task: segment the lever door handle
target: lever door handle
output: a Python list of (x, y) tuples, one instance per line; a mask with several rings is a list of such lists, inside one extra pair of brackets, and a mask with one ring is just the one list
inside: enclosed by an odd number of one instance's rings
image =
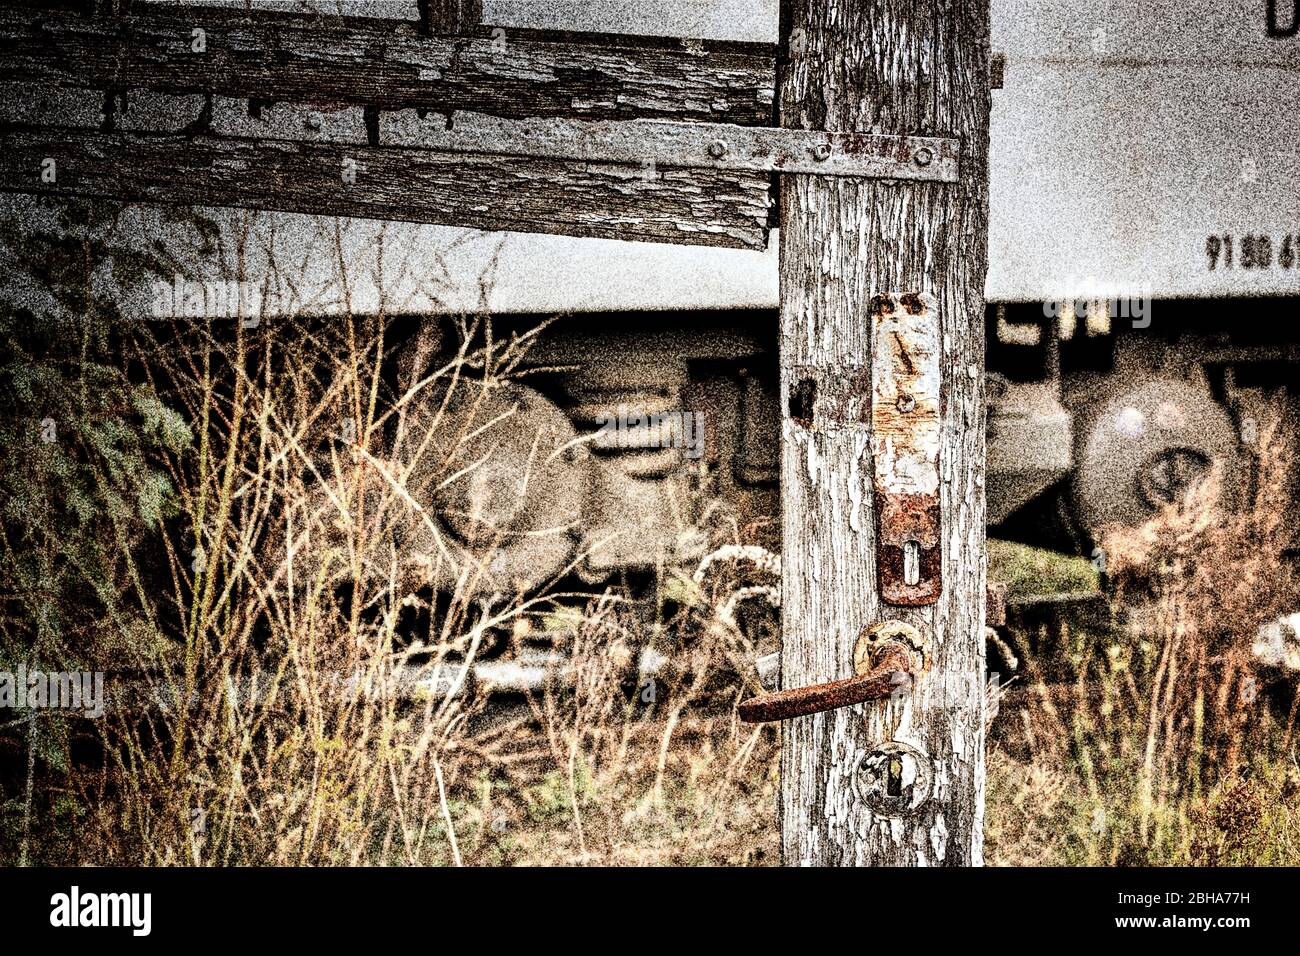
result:
[(870, 666), (862, 673), (837, 681), (759, 695), (739, 704), (739, 716), (742, 721), (751, 723), (777, 721), (821, 712), (874, 700), (882, 700), (911, 689), (915, 670), (913, 649), (900, 640), (890, 638), (884, 642), (873, 652)]

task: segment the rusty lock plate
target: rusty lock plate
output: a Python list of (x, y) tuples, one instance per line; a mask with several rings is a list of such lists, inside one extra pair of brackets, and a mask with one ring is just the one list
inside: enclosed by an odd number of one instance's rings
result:
[(876, 295), (871, 301), (872, 353), (871, 443), (874, 462), (874, 488), (879, 533), (878, 566), (882, 601), (895, 605), (918, 606), (936, 603), (942, 589), (939, 466), (941, 407), (941, 337), (938, 303), (930, 293), (912, 292)]

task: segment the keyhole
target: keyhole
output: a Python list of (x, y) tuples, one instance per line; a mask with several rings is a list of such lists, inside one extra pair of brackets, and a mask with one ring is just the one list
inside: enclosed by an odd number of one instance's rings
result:
[(888, 762), (888, 774), (886, 788), (886, 794), (891, 797), (902, 797), (902, 761), (900, 757), (894, 756)]
[(930, 795), (933, 776), (933, 768), (928, 758), (914, 747), (898, 741), (880, 743), (864, 756), (855, 779), (856, 792), (873, 814), (891, 817), (904, 816), (914, 812), (926, 802)]
[(903, 546), (903, 581), (908, 586), (915, 586), (919, 583), (920, 575), (920, 546), (917, 540), (907, 540)]

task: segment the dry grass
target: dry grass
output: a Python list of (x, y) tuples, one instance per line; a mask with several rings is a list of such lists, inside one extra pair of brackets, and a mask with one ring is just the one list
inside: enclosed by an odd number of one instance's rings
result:
[(571, 691), (549, 690), (533, 700), (519, 722), (486, 739), (485, 760), (474, 779), (475, 806), (465, 808), (466, 860), (482, 864), (573, 865), (747, 864), (776, 861), (778, 852), (772, 817), (776, 789), (775, 731), (741, 725), (733, 707), (738, 696), (732, 635), (707, 628), (674, 652), (672, 663), (654, 677), (628, 683), (624, 664), (641, 637), (640, 628), (621, 603), (604, 597), (593, 602), (571, 641), (576, 682)]
[[(176, 705), (140, 713), (122, 707), (102, 729), (105, 760), (96, 774), (76, 780), (86, 814), (77, 853), (102, 862), (142, 863), (291, 864), (426, 863), (458, 858), (447, 796), (452, 760), (472, 713), (454, 696), (412, 693), (413, 683), (461, 679), (488, 635), (534, 607), (527, 599), (482, 603), (468, 583), (415, 634), (407, 623), (418, 587), (443, 557), (432, 550), (394, 548), (393, 527), (429, 523), (403, 487), (404, 467), (457, 441), (430, 442), (429, 431), (405, 430), (408, 408), (441, 400), (455, 388), (483, 388), (510, 372), (523, 347), (517, 342), (473, 350), (477, 329), (463, 328), (462, 347), (450, 363), (410, 383), (392, 406), (380, 403), (385, 321), (349, 320), (318, 336), (298, 324), (272, 325), (255, 334), (238, 327), (224, 339), (196, 325), (143, 358), (169, 394), (181, 397), (200, 437), (196, 453), (173, 462), (173, 481), (180, 494), (182, 520), (165, 539), (168, 590), (156, 617), (174, 644), (147, 679)], [(482, 569), (464, 563), (455, 570), (466, 583)], [(462, 385), (467, 368), (477, 371), (485, 385)]]
[(1137, 530), (1112, 534), (1104, 545), (1120, 596), (1144, 611), (1108, 636), (1066, 627), (1060, 653), (1074, 675), (1073, 686), (1049, 686), (1031, 660), (1023, 710), (1009, 716), (1015, 743), (994, 751), (990, 758), (989, 857), (1005, 864), (1072, 863), (1095, 865), (1170, 864), (1293, 864), (1300, 860), (1300, 817), (1293, 805), (1300, 773), (1295, 764), (1296, 695), (1293, 679), (1258, 668), (1250, 650), (1259, 625), (1295, 610), (1296, 578), (1281, 553), (1288, 542), (1294, 447), (1280, 410), (1272, 409), (1260, 430), (1258, 480), (1240, 511), (1219, 510), (1213, 478), (1185, 509), (1172, 508)]
[[(482, 567), (447, 549), (406, 483), (415, 461), (443, 469), (459, 439), (438, 415), (452, 393), (482, 390), (517, 374), (529, 336), (496, 342), (486, 319), (464, 319), (449, 361), (424, 370), (443, 343), (424, 336), (396, 395), (384, 394), (385, 317), (333, 322), (326, 333), (296, 322), (249, 330), (189, 324), (170, 341), (141, 340), (135, 359), (195, 425), (196, 447), (168, 462), (181, 509), (152, 564), (125, 554), (130, 579), (108, 621), (141, 619), (169, 651), (138, 658), (143, 683), (168, 689), (171, 707), (121, 710), (97, 726), (97, 747), (64, 771), (44, 769), (45, 802), (31, 857), (44, 862), (168, 865), (761, 864), (779, 860), (774, 817), (779, 747), (776, 729), (741, 726), (734, 704), (756, 690), (751, 673), (756, 649), (736, 623), (736, 596), (769, 597), (770, 579), (661, 567), (657, 615), (612, 590), (591, 594), (481, 594)], [(1105, 638), (1070, 629), (1056, 654), (1072, 666), (1075, 684), (1053, 690), (1029, 661), (1029, 693), (1018, 711), (1003, 702), (1003, 722), (1025, 728), (1017, 747), (995, 747), (990, 758), (988, 858), (1002, 864), (1300, 863), (1294, 698), (1275, 707), (1282, 689), (1252, 664), (1249, 644), (1259, 624), (1288, 610), (1295, 582), (1279, 561), (1292, 457), (1278, 416), (1261, 433), (1260, 483), (1240, 515), (1225, 515), (1201, 502), (1106, 543), (1112, 569), (1125, 595), (1148, 599), (1152, 611), (1135, 630)], [(463, 680), (470, 664), (496, 644), (543, 632), (556, 619), (572, 666), (542, 693), (509, 701), (427, 690)], [(647, 644), (669, 662), (651, 676), (637, 668)], [(442, 600), (431, 600), (430, 580), (456, 582)], [(743, 535), (713, 534), (715, 546), (744, 545)], [(399, 545), (392, 535), (398, 526), (418, 529)]]
[[(246, 330), (235, 323), (185, 323), (166, 340), (138, 338), (134, 358), (194, 426), (196, 445), (166, 462), (180, 505), (152, 564), (126, 551), (127, 573), (139, 586), (124, 590), (108, 619), (144, 619), (151, 633), (131, 662), (139, 677), (110, 676), (119, 693), (162, 696), (163, 707), (118, 707), (94, 726), (98, 744), (67, 769), (42, 768), (43, 809), (32, 837), (31, 859), (59, 863), (174, 865), (749, 862), (773, 858), (773, 731), (741, 727), (734, 716), (739, 661), (753, 652), (684, 569), (661, 569), (679, 593), (673, 620), (646, 625), (636, 606), (616, 594), (485, 594), (479, 582), (491, 549), (476, 558), (445, 540), (407, 481), (417, 471), (445, 481), (461, 436), (443, 413), (454, 395), (472, 397), (514, 376), (532, 334), (497, 342), (485, 317), (462, 320), (450, 360), (430, 366), (442, 343), (423, 333), (397, 395), (384, 395), (385, 319), (381, 316), (316, 325), (285, 321)], [(472, 663), (514, 634), (534, 634), (556, 618), (576, 624), (565, 632), (575, 686), (556, 685), (508, 710), (480, 696), (443, 691), (463, 685)], [(648, 634), (657, 634), (672, 663), (652, 678), (637, 680), (636, 658)]]

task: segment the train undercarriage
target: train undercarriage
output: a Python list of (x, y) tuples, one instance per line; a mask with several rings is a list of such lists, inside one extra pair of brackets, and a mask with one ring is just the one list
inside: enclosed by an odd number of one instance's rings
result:
[[(1261, 309), (1259, 303), (1168, 303), (1154, 303), (1155, 322), (1150, 328), (1124, 329), (1101, 309), (1083, 307), (1069, 317), (1043, 316), (1043, 306), (991, 306), (988, 342), (988, 492), (990, 533), (1089, 556), (1110, 527), (1136, 527), (1214, 474), (1226, 506), (1238, 500), (1249, 479), (1264, 408), (1272, 404), (1285, 415), (1290, 401), (1289, 382), (1300, 348), (1285, 341), (1285, 327), (1264, 325), (1250, 338), (1205, 319)], [(517, 396), (528, 396), (519, 426), (543, 425), (554, 408), (573, 426), (564, 436), (591, 452), (572, 459), (565, 482), (589, 491), (569, 506), (581, 525), (567, 555), (590, 582), (630, 569), (647, 569), (704, 546), (687, 533), (709, 500), (754, 544), (778, 548), (780, 425), (774, 320), (767, 313), (721, 312), (692, 315), (689, 327), (674, 316), (652, 313), (569, 317), (550, 327), (529, 353)], [(523, 521), (532, 506), (525, 495), (514, 519)], [(1273, 315), (1297, 304), (1278, 300)]]
[[(774, 316), (760, 311), (693, 313), (689, 324), (672, 313), (593, 314), (560, 318), (531, 347), (515, 381), (494, 390), (473, 415), (489, 428), (462, 453), (464, 478), (440, 492), (443, 525), (468, 556), (479, 548), (486, 571), (475, 584), (484, 600), (535, 591), (568, 576), (592, 592), (612, 585), (653, 595), (668, 568), (698, 568), (722, 542), (776, 556), (780, 550), (780, 424)], [(1289, 381), (1300, 349), (1288, 342), (1283, 324), (1230, 320), (1263, 311), (1256, 301), (1145, 303), (1145, 317), (1128, 316), (1106, 301), (990, 306), (988, 320), (988, 490), (990, 537), (1040, 548), (1105, 569), (1106, 533), (1138, 526), (1210, 485), (1220, 506), (1234, 509), (1248, 496), (1267, 420), (1289, 429), (1294, 419)], [(512, 689), (537, 689), (563, 660), (532, 640), (508, 683)], [(769, 607), (760, 624), (772, 633), (780, 575), (741, 575), (734, 586)], [(1300, 643), (1282, 621), (1274, 624), (1272, 664), (1300, 663)], [(1270, 299), (1268, 313), (1283, 314), (1298, 303)], [(522, 330), (535, 319), (503, 317), (495, 322)], [(1039, 596), (1049, 605), (1063, 595), (1019, 596), (1022, 611)], [(1087, 592), (1067, 599), (1104, 602), (1104, 594)]]

